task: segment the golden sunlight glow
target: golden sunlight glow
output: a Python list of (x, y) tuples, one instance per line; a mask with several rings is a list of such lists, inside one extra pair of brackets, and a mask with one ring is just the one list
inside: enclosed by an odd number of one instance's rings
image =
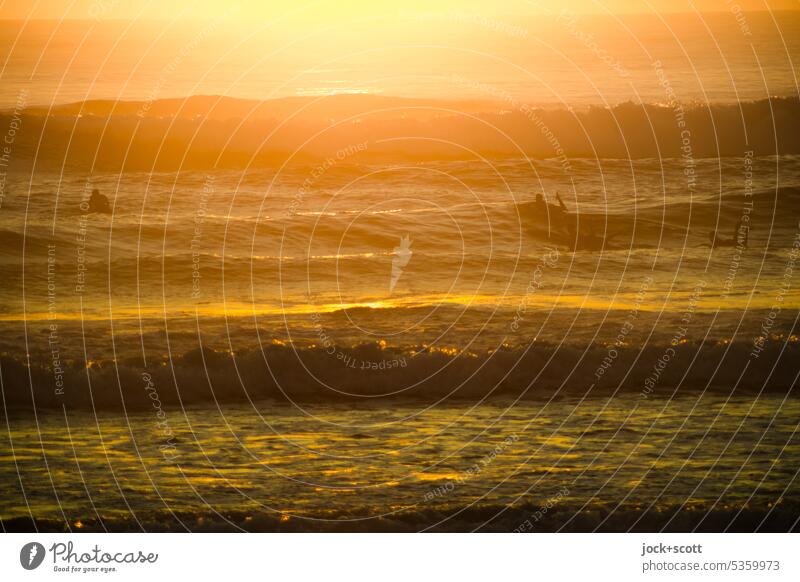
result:
[[(241, 0), (223, 3), (215, 0), (169, 0), (143, 3), (89, 0), (70, 2), (63, 0), (44, 0), (33, 3), (23, 0), (12, 0), (2, 3), (5, 18), (45, 18), (50, 19), (67, 18), (80, 19), (89, 18), (100, 9), (104, 18), (125, 19), (173, 19), (177, 18), (208, 19), (220, 18), (253, 22), (300, 13), (307, 22), (322, 22), (334, 19), (348, 20), (364, 17), (401, 12), (438, 12), (494, 14), (547, 14), (565, 9), (577, 13), (648, 13), (655, 10), (660, 12), (725, 11), (729, 5), (723, 0), (670, 1), (666, 0), (608, 0), (602, 3), (591, 0), (546, 0), (538, 2), (529, 2), (522, 0), (503, 0), (492, 2), (481, 0), (410, 0), (400, 3), (390, 0), (343, 0), (337, 1)], [(797, 3), (790, 0), (738, 0), (737, 5), (743, 10), (764, 10), (767, 6), (774, 10), (797, 9)]]
[[(0, 452), (0, 529), (13, 532), (354, 531), (787, 531), (800, 525), (797, 379), (800, 375), (800, 139), (800, 2), (786, 0), (0, 0), (0, 396), (5, 436)], [(338, 563), (347, 579), (378, 579), (400, 559), (412, 580), (424, 571), (390, 541), (380, 564), (358, 544), (342, 560), (314, 550), (275, 561), (276, 550), (216, 552), (229, 572), (294, 573), (313, 564), (324, 579)], [(451, 579), (464, 564), (493, 578), (518, 551), (434, 560)], [(56, 572), (98, 571), (98, 546), (91, 560), (60, 557)], [(22, 568), (38, 567), (40, 543), (18, 547)], [(209, 561), (164, 557), (189, 574)], [(647, 555), (642, 537), (642, 568), (665, 556)]]

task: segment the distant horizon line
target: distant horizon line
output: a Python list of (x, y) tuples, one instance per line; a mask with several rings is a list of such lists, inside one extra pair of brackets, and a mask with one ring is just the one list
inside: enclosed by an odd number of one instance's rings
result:
[[(265, 103), (295, 99), (306, 100), (319, 100), (333, 98), (347, 98), (362, 99), (377, 98), (381, 99), (426, 102), (437, 102), (467, 104), (493, 104), (502, 105), (507, 103), (502, 98), (441, 96), (437, 97), (427, 96), (416, 97), (396, 94), (369, 92), (342, 92), (309, 95), (297, 94), (260, 98), (212, 93), (201, 93), (178, 96), (167, 96), (154, 99), (142, 98), (92, 97), (81, 100), (73, 100), (60, 102), (26, 103), (25, 110), (45, 108), (60, 108), (91, 103), (97, 104), (110, 103), (127, 105), (145, 103), (158, 103), (194, 99), (202, 99), (233, 100), (254, 103)], [(662, 101), (652, 100), (636, 101), (628, 100), (611, 103), (587, 103), (575, 104), (553, 101), (547, 102), (532, 100), (519, 102), (534, 107), (553, 106), (559, 108), (569, 108), (577, 110), (596, 107), (611, 108), (630, 104), (637, 105), (660, 105)], [(685, 105), (707, 105), (723, 106), (757, 102), (776, 99), (800, 99), (800, 93), (772, 94), (755, 99), (705, 101), (694, 99), (679, 101)], [(10, 111), (13, 107), (0, 106), (0, 114)]]

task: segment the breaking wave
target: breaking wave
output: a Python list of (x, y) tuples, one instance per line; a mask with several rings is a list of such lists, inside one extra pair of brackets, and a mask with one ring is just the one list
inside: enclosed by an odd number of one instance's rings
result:
[(28, 361), (6, 355), (1, 358), (4, 400), (8, 409), (49, 408), (134, 410), (153, 406), (151, 394), (142, 385), (155, 384), (161, 404), (179, 406), (217, 402), (243, 402), (267, 399), (296, 402), (363, 402), (386, 405), (393, 401), (413, 400), (433, 404), (450, 399), (478, 401), (551, 398), (626, 393), (637, 399), (669, 399), (679, 394), (718, 390), (728, 394), (791, 393), (800, 368), (800, 348), (796, 342), (766, 341), (728, 343), (721, 342), (618, 348), (599, 345), (586, 347), (537, 344), (526, 347), (471, 352), (420, 347), (400, 350), (369, 343), (349, 348), (268, 346), (260, 350), (243, 350), (237, 353), (197, 348), (171, 358), (149, 359), (145, 368), (139, 359), (58, 362), (58, 367), (29, 365)]
[[(610, 107), (543, 109), (528, 106), (509, 109), (506, 103), (405, 99), (365, 95), (337, 95), (319, 99), (305, 98), (260, 102), (221, 97), (197, 97), (157, 101), (143, 111), (141, 102), (88, 101), (46, 109), (33, 108), (21, 113), (21, 131), (15, 145), (15, 162), (24, 165), (38, 153), (37, 163), (105, 171), (248, 168), (278, 165), (287, 161), (308, 162), (338, 155), (351, 161), (463, 159), (469, 150), (494, 158), (563, 158), (564, 171), (570, 174), (569, 157), (610, 158), (621, 159), (742, 156), (748, 150), (757, 156), (800, 153), (800, 98), (780, 97), (737, 103), (689, 104), (625, 103)], [(0, 123), (11, 123), (14, 112), (5, 112)]]

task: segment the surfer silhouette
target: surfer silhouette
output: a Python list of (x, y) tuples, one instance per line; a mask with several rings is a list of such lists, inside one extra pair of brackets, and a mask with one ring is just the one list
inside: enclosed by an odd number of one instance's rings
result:
[(88, 202), (88, 213), (111, 213), (111, 207), (107, 197), (99, 192), (99, 190), (94, 188)]
[[(543, 193), (537, 193), (533, 202), (521, 204), (520, 209), (524, 214), (532, 227), (545, 230), (546, 237), (566, 246), (572, 251), (584, 250), (595, 251), (607, 248), (611, 239), (621, 234), (621, 232), (601, 234), (596, 234), (594, 226), (590, 216), (584, 216), (571, 212), (561, 197), (560, 192), (556, 191), (555, 196), (557, 204), (550, 204)], [(583, 225), (579, 230), (578, 225), (582, 219)]]
[(566, 214), (568, 212), (566, 206), (560, 196), (560, 194), (557, 190), (556, 195), (556, 199), (559, 205), (559, 209), (564, 213)]
[(556, 198), (559, 204), (557, 205), (549, 203), (545, 195), (541, 192), (537, 192), (533, 201), (519, 204), (518, 206), (519, 210), (525, 217), (530, 224), (547, 226), (549, 230), (555, 227), (563, 227), (565, 219), (568, 213), (567, 209), (560, 197), (557, 191)]
[(718, 231), (711, 231), (708, 233), (709, 241), (708, 246), (713, 249), (717, 248), (736, 247), (741, 244), (743, 248), (747, 248), (749, 236), (749, 227), (745, 227), (741, 219), (734, 225), (734, 232), (732, 238), (726, 238), (720, 237)]

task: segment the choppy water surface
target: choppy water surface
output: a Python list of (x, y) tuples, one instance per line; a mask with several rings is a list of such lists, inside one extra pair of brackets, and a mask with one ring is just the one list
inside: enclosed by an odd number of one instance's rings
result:
[[(567, 190), (559, 161), (433, 162), (414, 164), (333, 164), (320, 174), (318, 165), (262, 170), (71, 176), (10, 176), (4, 206), (1, 272), (4, 283), (0, 344), (8, 406), (90, 407), (148, 407), (141, 374), (154, 377), (163, 401), (172, 404), (274, 398), (283, 401), (400, 395), (433, 403), (444, 397), (526, 397), (600, 389), (610, 395), (623, 386), (634, 393), (705, 390), (788, 393), (797, 374), (797, 276), (800, 167), (795, 156), (698, 159), (693, 190), (687, 190), (683, 160), (572, 160), (573, 178)], [(602, 242), (597, 249), (573, 246), (562, 223), (549, 228), (547, 213), (530, 211), (530, 201), (543, 190), (552, 202), (559, 191), (579, 236)], [(113, 200), (114, 214), (88, 214), (80, 209), (89, 189), (97, 187)], [(710, 234), (730, 241), (745, 215), (748, 219), (748, 244), (710, 248)], [(56, 359), (64, 378), (52, 372)]]
[[(368, 9), (356, 19), (322, 18), (315, 3), (248, 23), (92, 20), (0, 21), (0, 121), (5, 137), (0, 176), (0, 382), (4, 427), (0, 432), (0, 526), (7, 530), (577, 530), (798, 530), (798, 438), (800, 195), (797, 81), (800, 20), (795, 12), (742, 13), (732, 4), (720, 13), (584, 16), (558, 11), (532, 16), (528, 1), (493, 15)], [(110, 212), (89, 211), (93, 189), (108, 197)]]
[(391, 408), (308, 406), (302, 411), (264, 403), (254, 408), (228, 406), (186, 410), (174, 407), (123, 416), (79, 414), (12, 420), (5, 438), (0, 513), (7, 524), (31, 514), (49, 528), (172, 529), (215, 527), (251, 529), (513, 529), (546, 506), (534, 525), (540, 530), (561, 529), (694, 527), (716, 529), (789, 527), (797, 519), (798, 403), (774, 396), (748, 399), (702, 395), (657, 401), (589, 397), (584, 399), (518, 404), (421, 407), (402, 405)]
[[(800, 166), (795, 156), (697, 160), (694, 187), (687, 191), (683, 160), (573, 160), (572, 184), (566, 184), (558, 161), (456, 162), (366, 166), (341, 163), (320, 174), (315, 166), (282, 170), (226, 171), (100, 176), (9, 176), (4, 206), (2, 271), (6, 285), (2, 319), (11, 322), (26, 318), (34, 328), (53, 311), (61, 322), (115, 319), (123, 329), (130, 321), (145, 331), (164, 318), (227, 316), (230, 321), (242, 317), (266, 328), (266, 341), (319, 342), (319, 322), (342, 344), (382, 340), (392, 344), (466, 345), (479, 331), (491, 340), (489, 344), (527, 342), (531, 335), (560, 342), (567, 328), (570, 342), (594, 341), (597, 321), (589, 327), (567, 325), (559, 310), (618, 321), (635, 304), (645, 313), (683, 315), (698, 287), (692, 323), (702, 338), (708, 328), (713, 339), (732, 339), (728, 325), (740, 316), (711, 323), (707, 314), (729, 309), (744, 314), (772, 308), (779, 296), (785, 307), (797, 308), (797, 292), (792, 286), (782, 291), (787, 276), (791, 281), (800, 193)], [(529, 215), (524, 206), (540, 190), (553, 197), (559, 190), (571, 215), (578, 218), (580, 236), (597, 241), (597, 248), (573, 248), (567, 235), (548, 236), (546, 217)], [(114, 216), (82, 213), (80, 203), (95, 186), (114, 200)], [(747, 249), (709, 247), (710, 232), (729, 240), (744, 214), (750, 228)], [(510, 334), (509, 326), (524, 308), (551, 316), (543, 327)], [(669, 340), (672, 329), (654, 326), (652, 339)], [(409, 254), (400, 268), (398, 250), (405, 236)], [(248, 346), (260, 341), (251, 334)]]

